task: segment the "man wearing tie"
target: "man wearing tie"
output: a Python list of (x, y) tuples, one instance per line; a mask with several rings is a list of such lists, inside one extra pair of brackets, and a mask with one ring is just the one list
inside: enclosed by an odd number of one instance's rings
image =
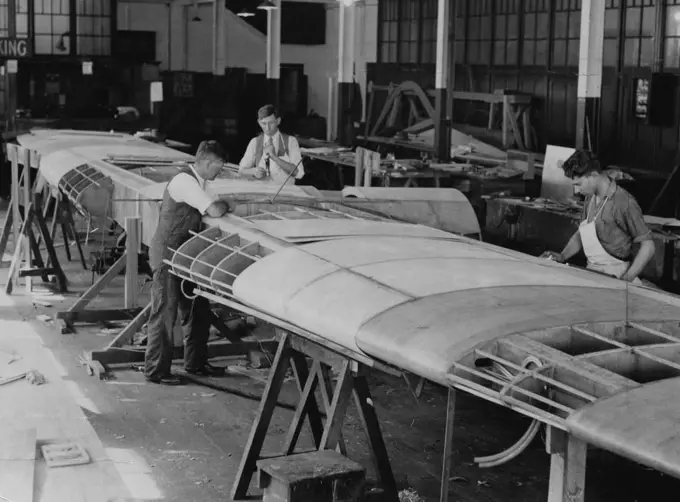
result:
[(301, 179), (304, 175), (304, 169), (299, 144), (295, 137), (284, 134), (279, 131), (280, 118), (273, 105), (266, 105), (258, 110), (258, 121), (263, 133), (251, 140), (242, 159), (239, 164), (241, 175), (253, 177), (257, 179), (266, 179), (278, 185), (293, 185), (295, 179)]

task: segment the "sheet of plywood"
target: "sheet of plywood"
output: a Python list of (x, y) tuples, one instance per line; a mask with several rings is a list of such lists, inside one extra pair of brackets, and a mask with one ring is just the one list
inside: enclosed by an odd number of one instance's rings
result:
[(0, 500), (8, 500), (14, 502), (33, 502), (34, 496), (34, 477), (36, 453), (36, 428), (23, 428), (20, 422), (15, 424), (4, 422), (0, 426)]
[(0, 376), (5, 377), (33, 369), (38, 370), (45, 376), (46, 383), (39, 386), (30, 385), (26, 380), (20, 380), (0, 387), (0, 402), (12, 405), (0, 407), (0, 424), (21, 424), (22, 428), (35, 429), (37, 444), (76, 442), (88, 452), (92, 462), (86, 465), (47, 468), (41, 456), (37, 456), (34, 486), (33, 502), (105, 502), (118, 499), (124, 499), (130, 495), (114, 464), (109, 458), (99, 438), (70, 389), (66, 385), (62, 371), (51, 353), (43, 346), (40, 338), (35, 333), (31, 323), (16, 321), (4, 321), (4, 335), (0, 341), (0, 351), (13, 350), (21, 359), (4, 368), (0, 368)]
[(562, 169), (562, 165), (575, 151), (575, 149), (551, 145), (547, 145), (542, 174), (541, 197), (543, 198), (554, 199), (560, 202), (565, 202), (573, 197), (574, 193), (571, 179), (566, 177)]

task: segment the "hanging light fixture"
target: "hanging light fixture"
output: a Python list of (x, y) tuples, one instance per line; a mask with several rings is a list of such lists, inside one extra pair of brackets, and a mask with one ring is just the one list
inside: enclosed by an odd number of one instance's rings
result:
[(192, 22), (201, 22), (202, 20), (199, 14), (199, 6), (197, 1), (196, 0), (193, 4), (194, 14), (195, 14), (193, 18), (192, 17)]
[(237, 15), (240, 17), (250, 17), (255, 16), (255, 12), (254, 12), (248, 8), (243, 8)]
[(267, 11), (271, 10), (275, 10), (277, 8), (275, 4), (269, 0), (264, 0), (258, 7), (258, 9)]

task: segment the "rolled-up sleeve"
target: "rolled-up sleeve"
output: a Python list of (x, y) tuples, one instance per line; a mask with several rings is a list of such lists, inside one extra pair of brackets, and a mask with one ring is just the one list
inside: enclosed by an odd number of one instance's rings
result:
[(302, 160), (302, 156), (300, 148), (298, 141), (294, 136), (289, 136), (289, 162), (297, 166), (297, 170), (295, 174), (295, 178), (299, 179), (303, 178), (305, 174), (304, 167)]
[(626, 228), (630, 236), (634, 242), (639, 243), (646, 240), (651, 240), (653, 239), (651, 230), (645, 221), (643, 213), (638, 203), (630, 196), (626, 209), (625, 207), (622, 211), (622, 218)]
[(255, 139), (252, 139), (249, 143), (245, 152), (239, 164), (239, 171), (241, 172), (245, 169), (249, 169), (255, 167)]
[(169, 183), (167, 187), (168, 192), (171, 198), (177, 202), (188, 204), (198, 210), (201, 214), (205, 214), (208, 208), (213, 202), (212, 198), (201, 188), (197, 180), (191, 176), (185, 173), (181, 173), (173, 178)]

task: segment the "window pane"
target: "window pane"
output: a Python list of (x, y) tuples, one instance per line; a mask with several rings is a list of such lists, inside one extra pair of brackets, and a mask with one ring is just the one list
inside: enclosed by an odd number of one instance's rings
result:
[(637, 67), (639, 59), (639, 39), (634, 38), (632, 39), (626, 39), (624, 42), (624, 66), (633, 67)]
[(607, 67), (616, 67), (618, 58), (618, 45), (616, 39), (604, 39), (603, 65)]
[(640, 21), (641, 9), (637, 8), (628, 8), (626, 13), (625, 28), (625, 36), (639, 36), (640, 30)]
[(680, 6), (667, 6), (666, 29), (666, 36), (680, 36)]
[(652, 38), (642, 38), (641, 41), (640, 66), (645, 67), (650, 67), (653, 65), (654, 55), (654, 47)]
[(643, 10), (642, 30), (641, 32), (642, 36), (650, 37), (654, 34), (655, 22), (655, 7), (646, 7), (641, 10)]
[(565, 40), (554, 40), (553, 47), (553, 54), (552, 61), (554, 66), (560, 67), (565, 66), (566, 62), (567, 45)]
[(528, 40), (525, 40), (523, 46), (523, 53), (522, 55), (523, 65), (528, 66), (535, 66), (535, 54), (536, 42)]
[(665, 43), (664, 66), (668, 68), (680, 68), (680, 38), (674, 38), (667, 38)]
[(605, 20), (604, 33), (605, 37), (610, 37), (614, 38), (618, 37), (619, 31), (619, 9), (607, 9), (605, 12)]

